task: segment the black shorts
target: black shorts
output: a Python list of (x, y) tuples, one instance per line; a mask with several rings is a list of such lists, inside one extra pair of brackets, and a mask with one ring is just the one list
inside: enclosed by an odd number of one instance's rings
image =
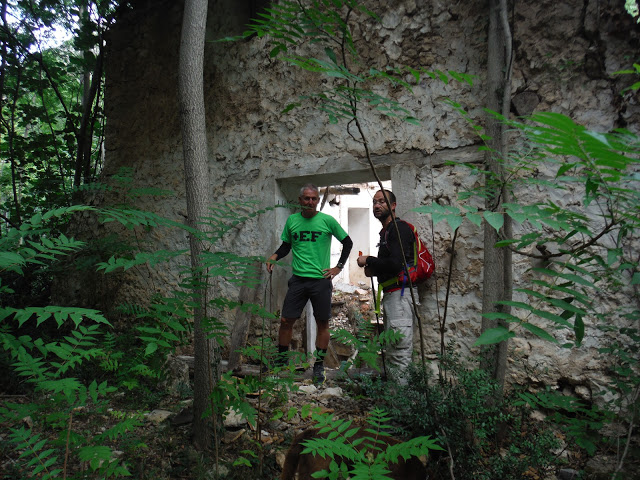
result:
[(282, 318), (299, 319), (308, 300), (310, 300), (313, 308), (313, 314), (317, 321), (328, 321), (331, 315), (331, 298), (333, 286), (331, 279), (327, 278), (310, 278), (293, 275), (288, 282), (288, 290), (282, 308)]

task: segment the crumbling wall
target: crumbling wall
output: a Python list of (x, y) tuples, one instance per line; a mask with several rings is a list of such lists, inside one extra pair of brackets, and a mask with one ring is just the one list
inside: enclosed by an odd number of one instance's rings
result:
[[(421, 294), (426, 349), (432, 357), (440, 350), (436, 316), (442, 313), (446, 274), (453, 253), (451, 291), (446, 335), (465, 353), (475, 353), (472, 344), (480, 332), (483, 232), (467, 222), (461, 227), (454, 251), (450, 249), (453, 234), (444, 222), (432, 226), (429, 217), (411, 212), (411, 208), (434, 201), (457, 204), (456, 191), (472, 187), (481, 180), (447, 163), (480, 161), (479, 139), (469, 125), (445, 100), (451, 99), (463, 106), (473, 120), (481, 123), (486, 61), (487, 15), (485, 2), (447, 2), (436, 0), (400, 0), (388, 6), (370, 2), (382, 20), (361, 19), (355, 23), (354, 41), (362, 53), (363, 68), (382, 68), (406, 65), (474, 75), (474, 85), (423, 78), (409, 91), (380, 86), (380, 93), (397, 99), (420, 120), (420, 127), (363, 110), (362, 121), (374, 160), (384, 179), (390, 179), (398, 199), (398, 213), (416, 224), (431, 241), (439, 272)], [(294, 199), (297, 186), (310, 180), (322, 185), (372, 181), (361, 144), (350, 135), (344, 124), (333, 125), (319, 112), (306, 107), (284, 115), (284, 106), (321, 87), (323, 79), (270, 58), (266, 40), (255, 37), (246, 41), (207, 44), (204, 79), (212, 198), (217, 202), (255, 198), (263, 207)], [(638, 96), (620, 94), (627, 80), (610, 78), (614, 71), (630, 67), (637, 54), (639, 28), (624, 11), (622, 1), (547, 0), (517, 4), (514, 14), (513, 115), (545, 110), (563, 113), (594, 129), (608, 130), (617, 126), (638, 130)], [(177, 221), (184, 221), (186, 209), (176, 81), (182, 2), (138, 0), (133, 10), (118, 22), (109, 39), (106, 99), (107, 127), (105, 181), (114, 178), (120, 167), (130, 167), (135, 187), (151, 187), (174, 191), (171, 197), (136, 197), (135, 204)], [(597, 385), (605, 381), (596, 350), (603, 340), (590, 329), (586, 346), (568, 351), (530, 337), (513, 341), (510, 373), (515, 381), (521, 380), (537, 367), (548, 367), (546, 381), (563, 377), (577, 384)], [(250, 255), (270, 255), (276, 248), (287, 211), (278, 208), (236, 228), (219, 247)], [(178, 284), (177, 264), (122, 274), (107, 297), (141, 303), (156, 291), (166, 291)], [(210, 40), (240, 32), (245, 13), (235, 0), (210, 2), (208, 36)], [(160, 248), (188, 248), (186, 235), (163, 229), (150, 232), (138, 231), (136, 240)], [(278, 268), (273, 277), (274, 303), (281, 302), (289, 272)], [(262, 301), (267, 278), (263, 269), (260, 288), (244, 294), (244, 301)], [(516, 258), (515, 282), (531, 267), (530, 259)], [(221, 281), (219, 290), (235, 296), (238, 289)], [(256, 324), (249, 335), (261, 335), (261, 326)], [(96, 203), (114, 201), (106, 196), (94, 199)], [(92, 227), (92, 234), (113, 227)], [(532, 198), (542, 193), (531, 190)]]

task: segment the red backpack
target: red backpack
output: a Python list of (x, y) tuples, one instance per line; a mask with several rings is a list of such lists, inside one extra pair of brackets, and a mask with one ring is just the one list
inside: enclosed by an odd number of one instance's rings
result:
[[(416, 229), (412, 224), (403, 220), (397, 220), (403, 222), (408, 225), (414, 234), (415, 238), (414, 249), (414, 257), (413, 264), (409, 266), (408, 274), (413, 285), (423, 282), (431, 276), (435, 267), (433, 259), (425, 244), (420, 238)], [(407, 278), (407, 273), (404, 269), (397, 277), (386, 281), (382, 284), (382, 288), (395, 283), (404, 287), (410, 284)], [(388, 236), (388, 229), (386, 234)]]

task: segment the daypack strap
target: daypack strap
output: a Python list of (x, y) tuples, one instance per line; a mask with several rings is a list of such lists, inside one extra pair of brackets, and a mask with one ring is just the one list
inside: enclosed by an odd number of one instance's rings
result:
[[(379, 283), (378, 286), (377, 293), (375, 297), (374, 313), (379, 314), (381, 313), (381, 301), (384, 284)], [(403, 286), (401, 295), (405, 294), (404, 293), (404, 288)], [(387, 283), (389, 282), (385, 282), (383, 283)]]
[[(419, 243), (421, 241), (414, 226), (411, 224), (401, 219), (396, 220), (404, 223), (409, 227), (413, 234), (413, 265), (406, 270), (404, 268), (405, 259), (403, 259), (403, 265), (404, 277), (401, 283), (400, 279), (400, 275), (398, 275), (378, 284), (378, 291), (375, 299), (374, 312), (378, 314), (381, 313), (381, 298), (384, 287), (385, 288), (396, 285), (401, 288), (401, 296), (403, 296), (406, 285), (412, 269), (416, 269), (418, 264), (418, 257)], [(388, 242), (389, 229), (385, 230), (385, 236)], [(398, 242), (402, 242), (402, 238), (398, 238)]]
[[(407, 283), (407, 279), (413, 269), (417, 268), (418, 262), (418, 249), (420, 240), (416, 232), (415, 227), (403, 220), (397, 220), (403, 222), (409, 226), (414, 236), (413, 247), (413, 265), (407, 268), (409, 269), (404, 271), (404, 264), (405, 262), (403, 258), (403, 263), (404, 277), (402, 282), (400, 282), (400, 275), (391, 278), (379, 284), (379, 291), (381, 286), (383, 288), (394, 285), (399, 285), (402, 289), (402, 296), (404, 293), (404, 289)], [(388, 231), (384, 233), (388, 238)]]
[[(374, 313), (379, 314), (381, 313), (381, 302), (382, 294), (384, 286), (383, 285), (379, 283), (378, 286), (377, 293), (375, 297), (374, 306)], [(403, 286), (401, 294), (401, 297), (404, 293), (404, 286)]]
[[(383, 290), (383, 286), (379, 284), (378, 283), (378, 287), (377, 292), (374, 298), (374, 313), (376, 314), (380, 314), (381, 312), (381, 302)], [(406, 281), (401, 290), (401, 297), (402, 295), (403, 297), (406, 284)]]

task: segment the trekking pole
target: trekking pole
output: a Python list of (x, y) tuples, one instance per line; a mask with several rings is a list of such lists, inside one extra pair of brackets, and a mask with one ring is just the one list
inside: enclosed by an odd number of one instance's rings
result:
[[(377, 300), (374, 287), (374, 282), (373, 277), (369, 277), (371, 278), (371, 287), (374, 310), (374, 312), (376, 319), (377, 329), (378, 335), (380, 331), (380, 323), (379, 319), (378, 310), (376, 303)], [(381, 352), (383, 367), (384, 375), (386, 379), (387, 376), (385, 354), (383, 346), (381, 344)], [(364, 254), (359, 250), (359, 256), (362, 256)]]

